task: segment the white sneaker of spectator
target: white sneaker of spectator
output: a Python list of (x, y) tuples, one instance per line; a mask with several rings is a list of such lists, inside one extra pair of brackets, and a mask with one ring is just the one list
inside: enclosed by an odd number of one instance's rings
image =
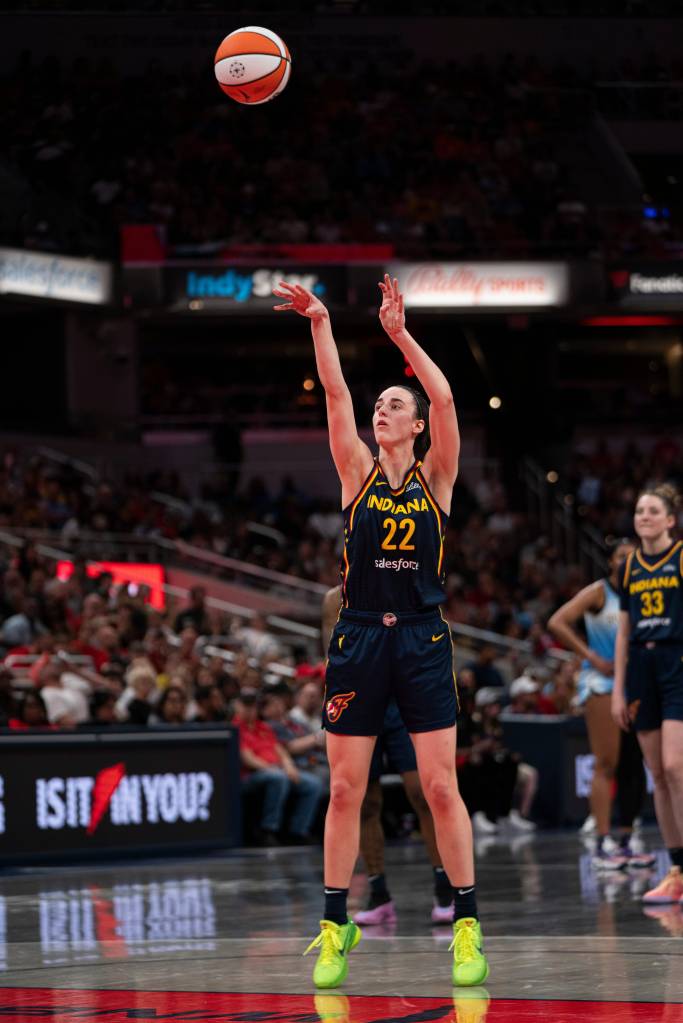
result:
[(524, 818), (517, 809), (512, 809), (507, 816), (499, 820), (499, 824), (504, 824), (515, 830), (526, 832), (532, 832), (536, 830), (536, 824), (531, 821)]
[(472, 817), (472, 823), (474, 830), (482, 834), (492, 834), (497, 832), (498, 830), (497, 824), (490, 821), (483, 811), (476, 811)]
[(596, 831), (596, 822), (593, 815), (589, 815), (580, 828), (579, 831), (581, 835), (586, 836), (594, 835)]

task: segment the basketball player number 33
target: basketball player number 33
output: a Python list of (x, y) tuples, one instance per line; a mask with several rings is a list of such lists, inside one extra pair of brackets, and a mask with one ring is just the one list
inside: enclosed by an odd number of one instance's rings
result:
[(664, 605), (663, 592), (660, 590), (648, 591), (641, 594), (641, 616), (648, 617), (655, 615), (660, 616), (664, 611)]
[[(383, 523), (383, 528), (387, 529), (387, 533), (381, 545), (382, 550), (397, 550), (410, 551), (415, 550), (415, 545), (409, 542), (413, 535), (415, 528), (415, 523), (412, 519), (404, 518), (398, 522), (392, 518), (386, 518)], [(397, 529), (406, 532), (399, 544), (393, 543)]]

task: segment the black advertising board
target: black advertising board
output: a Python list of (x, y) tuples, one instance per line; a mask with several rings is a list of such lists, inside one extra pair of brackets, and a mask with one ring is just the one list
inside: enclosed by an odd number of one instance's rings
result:
[[(521, 755), (521, 759), (539, 770), (539, 785), (532, 812), (536, 819), (553, 826), (579, 825), (590, 813), (588, 802), (594, 767), (594, 758), (590, 752), (584, 718), (579, 716), (549, 715), (518, 715), (504, 712), (501, 719), (503, 725), (505, 745)], [(643, 815), (650, 818), (654, 815), (651, 777), (647, 774), (647, 793), (642, 810)]]
[(611, 295), (620, 305), (629, 308), (654, 311), (683, 310), (683, 262), (662, 262), (645, 264), (614, 266), (608, 271)]
[(203, 848), (236, 845), (240, 839), (240, 798), (238, 744), (234, 728), (222, 727), (159, 730), (7, 735), (0, 737), (0, 862), (99, 854)]
[(273, 297), (272, 290), (280, 280), (301, 285), (318, 296), (328, 305), (346, 305), (348, 300), (347, 270), (345, 266), (326, 264), (312, 265), (298, 264), (294, 267), (267, 263), (243, 264), (237, 261), (230, 264), (207, 263), (203, 264), (168, 265), (163, 268), (165, 304), (173, 309), (211, 312), (211, 310), (230, 311), (241, 313), (270, 312), (277, 299)]

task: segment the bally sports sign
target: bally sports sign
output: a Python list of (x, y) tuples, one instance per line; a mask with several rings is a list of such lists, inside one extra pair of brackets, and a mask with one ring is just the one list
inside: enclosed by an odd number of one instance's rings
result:
[(480, 262), (464, 263), (436, 262), (412, 264), (392, 263), (387, 268), (387, 272), (398, 279), (405, 297), (405, 307), (436, 309), (456, 307), (463, 308), (483, 309), (552, 307), (566, 304), (569, 293), (569, 266), (564, 263), (537, 263), (515, 262), (498, 263)]

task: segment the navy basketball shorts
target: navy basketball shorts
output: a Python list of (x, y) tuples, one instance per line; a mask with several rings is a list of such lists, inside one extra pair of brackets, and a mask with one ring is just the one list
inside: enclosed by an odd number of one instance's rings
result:
[(629, 649), (626, 678), (626, 698), (630, 719), (635, 732), (660, 729), (664, 720), (683, 720), (683, 645), (671, 643), (647, 643), (642, 645), (632, 644)]
[(413, 744), (407, 729), (400, 714), (397, 704), (392, 699), (386, 710), (382, 727), (374, 749), (369, 774), (369, 782), (377, 781), (385, 771), (395, 774), (404, 774), (408, 772), (417, 770), (416, 756)]
[(451, 727), (456, 723), (457, 695), (453, 671), (453, 654), (449, 628), (438, 611), (419, 614), (361, 612), (343, 609), (332, 636), (328, 654), (325, 701), (323, 711), (323, 728), (334, 734), (378, 736), (382, 730), (386, 709), (392, 697), (396, 702), (408, 732), (426, 732)]

